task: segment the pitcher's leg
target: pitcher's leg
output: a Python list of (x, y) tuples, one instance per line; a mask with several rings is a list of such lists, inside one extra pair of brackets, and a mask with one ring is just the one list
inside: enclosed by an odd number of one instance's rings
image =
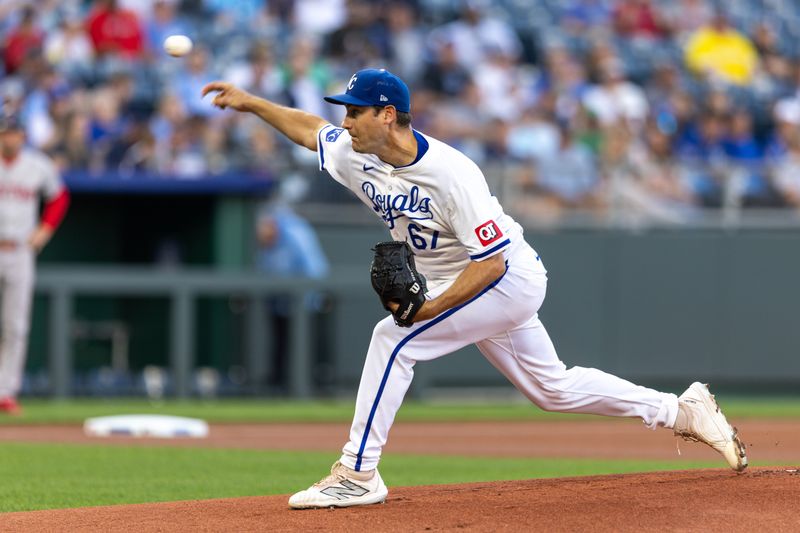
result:
[(623, 417), (640, 417), (649, 428), (674, 426), (678, 410), (677, 396), (633, 384), (626, 380), (593, 368), (574, 367), (569, 369), (559, 360), (554, 347), (541, 321), (535, 316), (526, 324), (478, 343), (478, 347), (491, 363), (507, 376), (518, 389), (537, 405), (546, 411), (568, 412)]
[(370, 344), (359, 385), (354, 417), (350, 432), (350, 439), (343, 449), (343, 454), (340, 460), (342, 464), (357, 471), (374, 469), (377, 465), (381, 450), (387, 439), (396, 414), (412, 381), (414, 361), (401, 352), (404, 332), (406, 336), (412, 331), (402, 329), (394, 325), (390, 316), (376, 324)]
[(502, 278), (464, 304), (449, 310), (433, 319), (415, 324), (410, 328), (402, 328), (395, 325), (391, 317), (385, 318), (375, 327), (365, 363), (359, 388), (355, 415), (350, 434), (350, 441), (345, 445), (340, 462), (349, 468), (359, 471), (365, 471), (376, 467), (380, 457), (381, 450), (388, 437), (388, 433), (413, 377), (413, 367), (416, 362), (432, 360), (508, 328), (508, 313), (498, 312), (500, 308), (508, 312), (508, 288), (503, 285), (506, 280)]
[[(465, 324), (473, 324), (476, 316), (481, 316), (481, 306), (477, 305), (471, 309), (461, 309), (459, 315), (424, 322), (409, 328), (402, 328), (394, 324), (392, 317), (388, 317), (378, 323), (374, 329), (360, 381), (355, 412), (348, 443), (344, 447), (340, 462), (349, 468), (359, 471), (375, 469), (379, 461), (381, 451), (387, 440), (389, 431), (413, 378), (413, 367), (416, 362), (434, 359), (452, 352), (477, 340), (482, 328), (477, 325), (465, 332)], [(483, 327), (494, 327), (490, 320)]]

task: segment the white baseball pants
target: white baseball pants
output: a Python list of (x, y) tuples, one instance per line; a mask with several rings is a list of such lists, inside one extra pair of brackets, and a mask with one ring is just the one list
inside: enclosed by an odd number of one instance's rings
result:
[(35, 254), (29, 246), (21, 246), (12, 251), (0, 251), (0, 397), (16, 397), (21, 387), (26, 355), (32, 303), (35, 266)]
[(413, 378), (413, 367), (416, 362), (433, 360), (474, 342), (486, 358), (535, 404), (546, 411), (568, 412), (639, 418), (650, 428), (674, 426), (679, 404), (676, 396), (640, 386), (593, 368), (574, 367), (569, 369), (559, 359), (552, 343), (537, 313), (545, 297), (547, 278), (534, 249), (520, 245), (507, 261), (508, 267), (504, 275), (468, 302), (429, 320), (405, 329), (395, 325), (390, 315), (375, 326), (362, 374), (349, 442), (344, 446), (341, 461), (347, 467), (364, 471), (376, 468), (393, 421)]

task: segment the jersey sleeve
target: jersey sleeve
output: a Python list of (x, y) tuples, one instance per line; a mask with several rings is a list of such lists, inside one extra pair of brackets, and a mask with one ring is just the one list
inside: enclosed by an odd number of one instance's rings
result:
[(320, 170), (325, 170), (338, 182), (349, 188), (349, 177), (346, 171), (347, 167), (347, 162), (352, 152), (352, 141), (348, 132), (342, 128), (338, 128), (328, 123), (317, 132), (317, 150)]
[(451, 226), (458, 240), (464, 245), (471, 260), (480, 261), (500, 253), (511, 244), (511, 240), (501, 228), (500, 219), (504, 214), (496, 198), (491, 195), (484, 177), (477, 166), (470, 166), (454, 180), (450, 192), (449, 206)]

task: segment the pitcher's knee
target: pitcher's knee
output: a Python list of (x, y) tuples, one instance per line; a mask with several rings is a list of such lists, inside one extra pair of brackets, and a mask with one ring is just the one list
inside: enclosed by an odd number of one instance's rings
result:
[(537, 404), (542, 410), (550, 412), (558, 412), (563, 411), (565, 407), (569, 405), (571, 401), (571, 395), (566, 391), (554, 390), (542, 390), (541, 396), (537, 402)]
[(570, 389), (570, 381), (568, 378), (568, 372), (560, 372), (556, 375), (552, 375), (540, 380), (536, 404), (542, 409), (546, 411), (557, 412), (562, 410), (573, 402), (574, 396)]

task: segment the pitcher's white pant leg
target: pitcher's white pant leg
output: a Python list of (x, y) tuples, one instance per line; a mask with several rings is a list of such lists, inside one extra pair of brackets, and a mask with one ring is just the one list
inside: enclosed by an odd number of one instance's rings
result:
[(413, 378), (413, 366), (417, 361), (432, 360), (475, 342), (489, 361), (503, 373), (532, 401), (546, 410), (619, 416), (641, 417), (649, 427), (672, 426), (677, 415), (677, 397), (642, 387), (598, 370), (576, 367), (568, 370), (558, 358), (547, 333), (536, 314), (546, 294), (546, 276), (530, 267), (537, 258), (531, 250), (515, 257), (505, 275), (466, 304), (408, 328), (399, 328), (389, 316), (375, 327), (362, 374), (349, 442), (343, 448), (342, 465), (359, 470), (369, 470), (376, 467), (393, 421)]
[[(388, 437), (388, 433), (413, 377), (413, 368), (415, 361), (394, 350), (411, 331), (402, 329), (395, 325), (391, 317), (387, 317), (375, 326), (362, 373), (356, 403), (355, 412), (350, 432), (350, 439), (343, 449), (341, 461), (347, 467), (358, 470), (370, 470), (376, 466), (380, 452)], [(367, 458), (367, 465), (362, 465), (365, 454)]]
[(623, 417), (639, 417), (650, 428), (674, 426), (678, 405), (676, 396), (633, 384), (626, 380), (594, 368), (574, 367), (567, 369), (563, 362), (559, 360), (552, 342), (537, 315), (525, 324), (509, 331), (477, 343), (478, 347), (491, 363), (510, 379), (513, 384), (535, 404), (546, 411), (568, 412)]
[(34, 254), (26, 249), (6, 254), (0, 260), (0, 275), (2, 275), (2, 302), (0, 309), (2, 320), (0, 324), (0, 396), (16, 396), (21, 386), (22, 374), (24, 370), (30, 321), (30, 316), (33, 294), (34, 270)]
[(509, 326), (509, 309), (503, 310), (503, 301), (508, 299), (510, 287), (504, 287), (505, 275), (497, 285), (493, 284), (463, 306), (449, 310), (433, 319), (415, 324), (410, 328), (403, 328), (395, 325), (390, 315), (378, 323), (374, 329), (361, 377), (349, 442), (344, 446), (341, 461), (346, 467), (366, 471), (376, 467), (383, 447), (388, 437), (388, 433), (413, 377), (413, 366), (417, 361), (432, 360), (502, 331)]

